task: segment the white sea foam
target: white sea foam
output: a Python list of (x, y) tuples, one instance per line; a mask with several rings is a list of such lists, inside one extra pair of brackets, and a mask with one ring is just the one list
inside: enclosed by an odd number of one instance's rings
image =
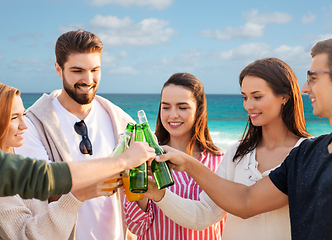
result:
[(215, 145), (219, 147), (222, 151), (226, 152), (229, 147), (240, 139), (242, 135), (242, 133), (236, 133), (218, 132), (210, 132), (211, 137)]

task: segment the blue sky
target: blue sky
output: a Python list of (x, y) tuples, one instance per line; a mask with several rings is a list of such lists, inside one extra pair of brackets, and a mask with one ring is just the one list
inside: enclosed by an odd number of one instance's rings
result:
[(94, 33), (100, 37), (104, 45), (102, 60), (102, 76), (98, 93), (159, 93), (164, 82), (175, 72), (189, 72), (198, 77), (204, 84), (206, 93), (214, 94), (239, 93), (238, 76), (242, 69), (252, 61), (266, 57), (277, 57), (289, 64), (297, 76), (301, 87), (306, 79), (306, 71), (311, 64), (310, 49), (314, 43), (320, 40), (332, 37), (332, 1), (287, 0), (271, 1), (251, 0), (253, 1), (191, 0), (76, 0), (0, 0), (1, 11), (0, 18), (0, 82), (19, 88), (23, 92), (50, 92), (63, 86), (54, 68), (55, 57), (54, 46), (57, 39), (62, 33), (71, 30), (83, 29)]

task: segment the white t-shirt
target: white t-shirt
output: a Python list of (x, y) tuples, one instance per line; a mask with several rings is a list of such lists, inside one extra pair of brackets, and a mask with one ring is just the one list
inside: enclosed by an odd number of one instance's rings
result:
[[(69, 112), (61, 105), (56, 97), (52, 101), (53, 108), (56, 113), (65, 136), (70, 152), (73, 161), (84, 161), (109, 156), (115, 146), (115, 138), (111, 121), (109, 116), (97, 100), (92, 100), (92, 107), (90, 112), (84, 121), (88, 129), (88, 136), (91, 142), (93, 151), (93, 155), (86, 154), (82, 154), (79, 149), (79, 145), (83, 137), (74, 132), (74, 124), (81, 120)], [(116, 194), (110, 197), (100, 197), (85, 201), (83, 205), (78, 212), (78, 216), (76, 232), (76, 239), (80, 240), (91, 239), (123, 239), (122, 222), (121, 218), (122, 216), (119, 206), (119, 202), (116, 198)], [(25, 133), (24, 146), (15, 149), (15, 153), (28, 157), (40, 159), (50, 159), (42, 143), (38, 133), (32, 122), (27, 117), (28, 128)]]

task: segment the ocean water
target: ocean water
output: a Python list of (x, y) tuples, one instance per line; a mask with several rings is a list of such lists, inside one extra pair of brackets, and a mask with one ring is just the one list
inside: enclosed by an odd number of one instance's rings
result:
[[(221, 95), (207, 94), (207, 98), (208, 124), (211, 136), (215, 144), (224, 151), (226, 151), (230, 145), (234, 143), (241, 138), (246, 125), (248, 115), (244, 109), (242, 95)], [(160, 94), (99, 94), (120, 107), (131, 116), (134, 120), (138, 121), (137, 115), (137, 111), (143, 109), (147, 116), (151, 129), (155, 129), (156, 119), (158, 111), (160, 96)], [(328, 120), (316, 117), (312, 113), (311, 101), (309, 100), (307, 95), (303, 95), (304, 110), (307, 127), (308, 132), (315, 136), (326, 134), (331, 132), (331, 127)], [(21, 93), (25, 108), (27, 108), (33, 104), (42, 94), (40, 93)]]

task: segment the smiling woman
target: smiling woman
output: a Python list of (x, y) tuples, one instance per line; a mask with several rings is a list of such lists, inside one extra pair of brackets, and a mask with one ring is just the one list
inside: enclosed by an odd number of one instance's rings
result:
[[(0, 112), (1, 116), (0, 121), (0, 147), (3, 151), (5, 147), (8, 153), (11, 149), (7, 149), (6, 140), (8, 136), (9, 126), (10, 125), (12, 116), (11, 115), (13, 106), (13, 102), (16, 97), (20, 95), (20, 91), (17, 89), (8, 86), (4, 84), (0, 83), (0, 102), (2, 103), (0, 106)], [(3, 104), (6, 103), (8, 104)]]
[[(211, 138), (207, 121), (207, 103), (203, 85), (201, 81), (193, 75), (188, 73), (175, 73), (164, 84), (162, 88), (156, 127), (156, 135), (161, 144), (171, 146), (182, 152), (187, 153), (192, 156), (198, 162), (202, 163), (214, 172), (216, 171), (223, 154), (219, 148), (214, 145)], [(223, 228), (224, 218), (200, 231), (193, 230), (182, 227), (167, 217), (159, 207), (146, 196), (137, 202), (130, 202), (126, 201), (125, 205), (126, 221), (128, 227), (133, 233), (137, 234), (139, 240), (147, 239), (168, 239), (187, 240), (194, 239), (221, 240)], [(194, 200), (199, 200), (199, 195), (202, 190), (194, 180), (186, 173), (172, 172), (174, 184), (167, 189), (180, 196)], [(156, 186), (155, 182), (149, 181), (149, 191)], [(140, 215), (138, 220), (136, 215)]]
[[(59, 201), (49, 205), (47, 201), (42, 201), (35, 199), (24, 200), (18, 195), (2, 198), (0, 198), (0, 217), (1, 221), (0, 228), (0, 239), (45, 239), (57, 236), (61, 239), (68, 239), (75, 224), (77, 212), (83, 203), (77, 199), (70, 193), (61, 197)], [(11, 87), (4, 84), (0, 83), (0, 102), (2, 103), (0, 107), (0, 146), (1, 150), (8, 153), (13, 152), (13, 148), (22, 146), (24, 139), (24, 132), (27, 128), (27, 124), (24, 115), (25, 111), (19, 90)]]
[(14, 98), (13, 100), (11, 118), (6, 136), (4, 140), (4, 144), (3, 148), (2, 148), (4, 152), (13, 152), (12, 149), (14, 147), (19, 147), (23, 145), (24, 136), (24, 132), (27, 128), (27, 124), (24, 117), (25, 113), (25, 111), (21, 97), (19, 95), (19, 91), (17, 91), (17, 93)]

